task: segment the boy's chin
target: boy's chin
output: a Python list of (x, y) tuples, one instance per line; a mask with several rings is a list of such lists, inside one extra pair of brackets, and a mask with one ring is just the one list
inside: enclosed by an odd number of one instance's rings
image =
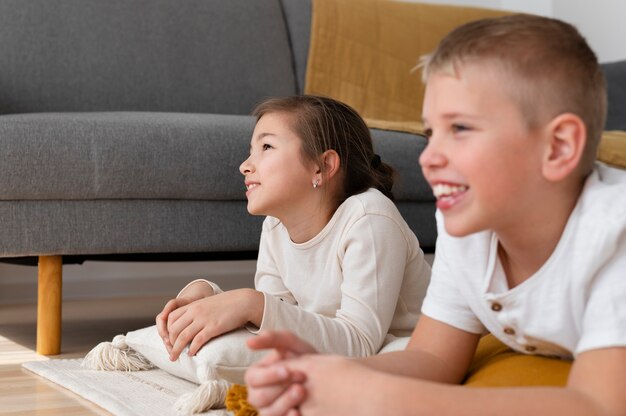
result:
[(468, 221), (460, 218), (450, 219), (446, 218), (444, 214), (444, 227), (448, 235), (455, 237), (464, 237), (484, 230), (482, 228), (473, 226), (473, 225), (468, 223)]

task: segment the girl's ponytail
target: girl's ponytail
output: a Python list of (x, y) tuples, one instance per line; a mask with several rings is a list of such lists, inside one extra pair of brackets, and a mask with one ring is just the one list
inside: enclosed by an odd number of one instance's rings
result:
[(373, 181), (374, 179), (373, 186), (376, 188), (386, 196), (392, 200), (394, 200), (392, 190), (396, 173), (393, 167), (383, 162), (378, 154), (374, 154), (371, 162)]

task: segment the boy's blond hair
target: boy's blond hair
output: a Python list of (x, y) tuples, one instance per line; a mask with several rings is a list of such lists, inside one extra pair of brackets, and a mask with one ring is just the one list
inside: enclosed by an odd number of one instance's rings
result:
[(561, 113), (573, 113), (581, 118), (587, 129), (587, 141), (585, 150), (579, 166), (584, 175), (591, 170), (596, 157), (598, 144), (604, 127), (607, 109), (606, 82), (595, 54), (575, 27), (559, 20), (538, 16), (519, 14), (495, 18), (482, 19), (465, 24), (450, 32), (439, 44), (433, 53), (422, 58), (423, 76), (425, 83), (433, 73), (442, 72), (455, 76), (464, 64), (490, 65), (504, 76), (497, 79), (504, 83), (503, 87), (519, 105), (529, 130), (540, 127)]

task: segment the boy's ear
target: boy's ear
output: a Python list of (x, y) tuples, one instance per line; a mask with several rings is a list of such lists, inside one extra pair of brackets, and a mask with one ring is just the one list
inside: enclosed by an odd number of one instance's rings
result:
[(576, 170), (583, 156), (586, 142), (586, 126), (580, 117), (571, 113), (565, 113), (557, 116), (547, 126), (547, 138), (545, 154), (542, 167), (542, 173), (547, 180), (554, 181), (562, 180)]
[(337, 152), (331, 149), (326, 151), (321, 155), (320, 160), (320, 165), (318, 165), (318, 169), (317, 173), (321, 173), (326, 181), (335, 176), (340, 170), (340, 158)]

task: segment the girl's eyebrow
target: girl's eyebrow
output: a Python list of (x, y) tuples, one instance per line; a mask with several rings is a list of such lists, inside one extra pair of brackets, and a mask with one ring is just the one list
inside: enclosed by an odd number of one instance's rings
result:
[(257, 141), (262, 139), (267, 136), (275, 136), (275, 134), (274, 133), (264, 132), (265, 133), (261, 133), (254, 139)]

